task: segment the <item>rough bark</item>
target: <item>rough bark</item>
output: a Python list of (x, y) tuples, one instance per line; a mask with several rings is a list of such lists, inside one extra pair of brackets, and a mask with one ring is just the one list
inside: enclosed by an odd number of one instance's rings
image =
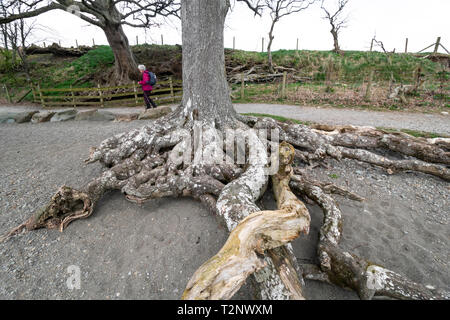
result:
[(139, 80), (139, 75), (136, 61), (134, 55), (131, 50), (128, 40), (124, 32), (121, 24), (111, 22), (107, 22), (103, 30), (104, 30), (106, 37), (115, 57), (115, 73), (116, 83), (123, 83), (129, 81), (130, 79), (135, 80)]
[[(229, 88), (225, 75), (225, 61), (223, 43), (223, 30), (225, 18), (229, 8), (227, 2), (222, 0), (215, 3), (203, 0), (196, 5), (184, 5), (181, 12), (183, 24), (182, 28), (183, 52), (190, 52), (182, 55), (183, 72), (183, 105), (187, 107), (186, 112), (192, 112), (194, 120), (207, 120), (209, 126), (220, 128), (233, 125), (235, 113), (231, 103)], [(206, 94), (198, 94), (202, 91)]]
[(275, 24), (278, 20), (277, 19), (273, 19), (272, 22), (271, 27), (269, 31), (269, 39), (267, 48), (268, 58), (268, 65), (269, 71), (270, 73), (274, 73), (273, 62), (272, 58), (272, 54), (271, 49), (274, 38), (273, 32)]
[(338, 53), (339, 55), (341, 52), (341, 50), (339, 45), (338, 34), (338, 33), (334, 28), (330, 31), (333, 37), (334, 52)]

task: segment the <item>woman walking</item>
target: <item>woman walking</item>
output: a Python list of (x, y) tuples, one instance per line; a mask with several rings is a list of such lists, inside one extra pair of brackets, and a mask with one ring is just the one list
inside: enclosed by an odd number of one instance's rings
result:
[(143, 92), (144, 100), (146, 104), (146, 110), (152, 107), (155, 108), (157, 107), (153, 100), (150, 97), (151, 92), (153, 89), (152, 85), (150, 84), (151, 82), (151, 77), (149, 72), (144, 65), (139, 65), (138, 68), (143, 77), (141, 81), (139, 81), (139, 83), (142, 87)]

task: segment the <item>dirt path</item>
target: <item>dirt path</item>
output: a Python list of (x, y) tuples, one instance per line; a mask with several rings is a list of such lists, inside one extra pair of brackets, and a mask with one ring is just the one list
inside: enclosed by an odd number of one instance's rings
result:
[[(438, 114), (430, 114), (399, 112), (392, 111), (386, 112), (363, 110), (318, 107), (264, 104), (236, 104), (234, 105), (238, 113), (255, 113), (276, 115), (298, 120), (339, 125), (353, 125), (415, 130), (450, 135), (450, 115)], [(0, 105), (0, 113), (7, 112), (19, 112), (29, 110), (37, 110), (41, 108), (34, 106), (12, 106)], [(130, 113), (144, 111), (142, 106), (137, 108), (108, 108), (102, 109), (115, 113)], [(66, 108), (59, 108), (55, 110), (62, 110)], [(87, 110), (91, 108), (83, 108)]]

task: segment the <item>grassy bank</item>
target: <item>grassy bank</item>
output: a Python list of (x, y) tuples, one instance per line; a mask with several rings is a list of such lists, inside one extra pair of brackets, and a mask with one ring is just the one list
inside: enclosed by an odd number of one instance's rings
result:
[[(379, 52), (346, 51), (341, 55), (329, 51), (285, 50), (273, 51), (273, 61), (276, 65), (297, 69), (300, 75), (311, 77), (315, 81), (325, 81), (330, 64), (333, 71), (333, 77), (341, 82), (356, 83), (364, 81), (370, 70), (375, 70), (375, 74), (374, 81), (389, 81), (392, 73), (394, 77), (394, 81), (401, 82), (409, 82), (414, 80), (414, 74), (418, 67), (422, 67), (422, 71), (426, 76), (438, 78), (437, 73), (442, 70), (442, 66), (429, 60), (410, 54), (386, 54)], [(240, 50), (226, 50), (226, 59), (232, 66), (264, 64), (267, 60), (267, 53), (242, 51)], [(427, 56), (424, 53), (421, 57)]]
[[(410, 54), (387, 54), (376, 52), (346, 51), (341, 56), (330, 51), (281, 50), (273, 52), (274, 65), (289, 69), (287, 89), (285, 97), (280, 97), (281, 85), (279, 77), (274, 83), (255, 84), (249, 83), (245, 86), (244, 97), (240, 98), (240, 85), (232, 85), (234, 102), (245, 103), (259, 102), (270, 103), (325, 105), (336, 107), (351, 107), (388, 110), (406, 110), (426, 112), (447, 111), (450, 106), (449, 70), (441, 64)], [(89, 87), (109, 83), (115, 56), (109, 46), (98, 46), (81, 57), (56, 57), (50, 54), (29, 55), (30, 79), (44, 88)], [(181, 65), (182, 55), (180, 46), (161, 45), (144, 45), (131, 47), (138, 61), (147, 65), (162, 79), (171, 76), (181, 80)], [(228, 71), (248, 72), (256, 66), (260, 72), (267, 72), (267, 53), (225, 49), (226, 66)], [(27, 78), (20, 65), (9, 66), (4, 55), (0, 55), (0, 82), (9, 86), (11, 98), (15, 101), (29, 89)], [(409, 97), (407, 104), (386, 98), (390, 87), (416, 83), (418, 72), (424, 82), (420, 91)], [(365, 99), (368, 76), (373, 71), (371, 99)], [(0, 99), (5, 100), (5, 93), (1, 90)], [(309, 80), (299, 82), (298, 77)], [(31, 93), (25, 99), (31, 101)]]
[[(450, 137), (443, 134), (415, 130), (405, 129), (399, 129), (401, 130), (395, 129), (382, 127), (378, 127), (375, 129), (382, 130), (388, 132), (394, 133), (399, 132), (405, 133), (415, 137), (428, 138), (436, 138), (441, 137), (448, 138)], [(253, 116), (263, 118), (271, 118), (278, 121), (285, 123), (294, 123), (309, 126), (313, 125), (314, 123), (307, 121), (303, 121), (269, 114), (251, 113), (245, 113), (242, 115)]]

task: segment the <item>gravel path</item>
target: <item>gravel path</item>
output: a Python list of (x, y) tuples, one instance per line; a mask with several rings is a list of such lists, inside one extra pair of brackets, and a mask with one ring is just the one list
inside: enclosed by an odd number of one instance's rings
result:
[(262, 113), (276, 115), (299, 120), (321, 123), (340, 125), (351, 125), (381, 127), (400, 129), (406, 129), (445, 134), (450, 136), (450, 116), (441, 114), (426, 114), (418, 113), (396, 112), (392, 111), (384, 112), (365, 110), (346, 109), (315, 107), (266, 104), (235, 104), (236, 110), (240, 113)]
[[(227, 233), (199, 203), (188, 199), (165, 199), (150, 201), (142, 205), (131, 204), (117, 191), (104, 197), (90, 218), (73, 222), (62, 234), (54, 230), (40, 230), (19, 235), (0, 245), (0, 299), (179, 299), (190, 277), (201, 264), (217, 252), (226, 240)], [(360, 203), (337, 197), (344, 216), (344, 234), (342, 246), (366, 258), (406, 275), (415, 281), (433, 285), (449, 290), (450, 278), (449, 272), (450, 258), (448, 249), (450, 205), (450, 189), (448, 183), (428, 175), (412, 173), (386, 174), (385, 170), (349, 160), (338, 161), (330, 160), (329, 169), (315, 169), (317, 179), (342, 185), (366, 198), (366, 202)], [(145, 121), (134, 121), (126, 123), (77, 121), (63, 123), (19, 124), (0, 124), (0, 235), (28, 218), (30, 214), (47, 202), (52, 194), (63, 184), (78, 188), (101, 173), (101, 166), (97, 163), (86, 166), (82, 160), (88, 157), (89, 147), (98, 145), (102, 140), (112, 135), (142, 126)], [(294, 252), (301, 263), (316, 263), (317, 238), (323, 217), (320, 207), (308, 205), (312, 218), (311, 233), (294, 241)], [(354, 292), (307, 280), (305, 292), (308, 299), (356, 299)], [(67, 284), (69, 266), (79, 267), (81, 274), (80, 289), (69, 290)], [(235, 298), (247, 299), (251, 298), (248, 287), (243, 287)], [(264, 198), (264, 204), (269, 209), (275, 205), (273, 199), (269, 196)]]
[[(276, 115), (298, 120), (339, 125), (352, 125), (381, 127), (399, 129), (406, 129), (436, 133), (450, 135), (450, 116), (442, 114), (430, 114), (399, 112), (392, 111), (386, 112), (363, 110), (332, 108), (267, 104), (235, 104), (235, 109), (240, 113), (260, 113)], [(0, 113), (5, 112), (17, 112), (29, 110), (39, 110), (38, 106), (0, 106)], [(141, 112), (144, 108), (109, 108), (103, 109), (114, 113)], [(60, 108), (59, 111), (65, 108)]]

